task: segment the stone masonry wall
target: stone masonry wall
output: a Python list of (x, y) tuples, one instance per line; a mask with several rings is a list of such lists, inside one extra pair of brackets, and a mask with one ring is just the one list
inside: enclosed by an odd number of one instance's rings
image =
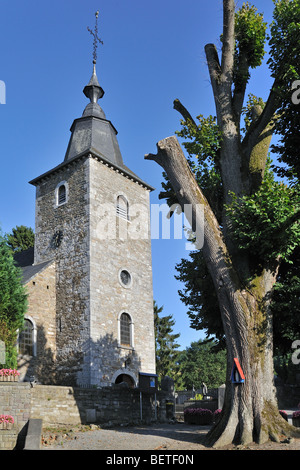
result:
[[(166, 392), (159, 391), (156, 395), (156, 403), (154, 394), (144, 392), (140, 395), (140, 389), (130, 389), (123, 385), (117, 385), (100, 389), (59, 386), (37, 385), (32, 387), (29, 383), (6, 382), (8, 383), (0, 383), (0, 414), (8, 414), (13, 416), (15, 421), (12, 431), (0, 431), (0, 448), (13, 449), (18, 442), (18, 448), (22, 448), (25, 442), (28, 420), (31, 418), (43, 420), (43, 427), (59, 425), (72, 425), (96, 423), (117, 425), (139, 423), (142, 418), (143, 422), (149, 422), (156, 419), (160, 421), (166, 421)], [(141, 415), (141, 406), (140, 397), (142, 397), (142, 417)]]
[[(155, 347), (153, 303), (149, 192), (150, 191), (94, 158), (90, 162), (90, 170), (91, 270), (91, 320), (92, 370), (91, 383), (103, 386), (113, 382), (118, 373), (131, 373), (137, 382), (138, 372), (155, 373)], [(131, 319), (132, 344), (127, 346), (122, 345), (120, 339), (120, 316), (122, 312), (129, 314)], [(116, 205), (118, 196), (126, 197), (129, 209), (129, 221), (116, 216)], [(124, 268), (131, 276), (131, 285), (124, 287), (120, 281), (120, 272)], [(112, 211), (110, 220), (103, 208), (106, 205)], [(124, 360), (130, 358), (130, 363), (123, 372)]]
[(23, 381), (25, 376), (29, 377), (33, 375), (41, 382), (45, 384), (50, 383), (53, 377), (52, 367), (56, 356), (56, 280), (55, 263), (53, 262), (47, 266), (32, 279), (30, 279), (26, 285), (26, 289), (28, 294), (28, 308), (25, 317), (31, 320), (34, 327), (34, 348), (33, 355), (29, 356), (21, 355), (18, 356), (18, 369), (20, 373), (20, 380)]
[(0, 383), (0, 414), (5, 414), (13, 416), (14, 420), (13, 430), (9, 431), (0, 431), (0, 449), (13, 449), (17, 444), (17, 440), (20, 446), (24, 443), (26, 434), (26, 427), (31, 414), (31, 388), (29, 383), (8, 382)]
[[(84, 351), (88, 349), (90, 331), (89, 324), (89, 206), (88, 188), (89, 182), (88, 159), (80, 159), (43, 180), (38, 184), (36, 197), (35, 264), (53, 259), (56, 261), (56, 375), (54, 383), (76, 385), (77, 374), (82, 372), (83, 366)], [(61, 183), (65, 183), (67, 190), (67, 202), (61, 205), (57, 205), (57, 188)], [(54, 242), (54, 234), (59, 232), (63, 235), (58, 247)]]
[[(45, 386), (37, 385), (31, 389), (31, 417), (43, 419), (43, 426), (63, 424), (71, 425), (93, 423), (105, 424), (110, 423), (114, 425), (137, 423), (141, 421), (140, 406), (140, 389), (129, 389), (128, 387), (120, 385), (98, 389), (89, 389), (73, 387), (53, 386)], [(155, 396), (146, 392), (142, 392), (142, 419), (149, 422), (155, 419)], [(156, 398), (157, 418), (163, 422), (166, 418), (165, 392), (157, 392)]]

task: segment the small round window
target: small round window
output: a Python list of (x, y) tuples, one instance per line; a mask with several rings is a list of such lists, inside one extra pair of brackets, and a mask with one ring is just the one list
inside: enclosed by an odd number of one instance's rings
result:
[(126, 287), (130, 287), (131, 285), (132, 279), (130, 274), (127, 270), (123, 269), (122, 269), (119, 274), (120, 281), (123, 286)]

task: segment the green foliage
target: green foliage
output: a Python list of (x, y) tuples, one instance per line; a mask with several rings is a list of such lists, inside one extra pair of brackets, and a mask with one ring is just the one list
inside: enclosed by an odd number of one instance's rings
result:
[(214, 164), (218, 162), (219, 156), (220, 143), (221, 135), (216, 122), (216, 118), (210, 115), (206, 119), (203, 115), (200, 115), (196, 117), (199, 122), (196, 127), (190, 120), (185, 121), (181, 120), (182, 128), (181, 130), (175, 133), (180, 137), (188, 140), (183, 143), (184, 148), (187, 150), (189, 157), (195, 156), (199, 165), (203, 165), (205, 168), (209, 167), (210, 162)]
[[(214, 349), (221, 349), (225, 347), (225, 343), (224, 332), (217, 297), (214, 288), (212, 280), (204, 261), (202, 251), (190, 252), (190, 259), (182, 259), (180, 264), (175, 267), (179, 274), (177, 278), (184, 284), (184, 289), (179, 292), (180, 297), (184, 304), (189, 307), (187, 313), (191, 320), (190, 325), (193, 329), (205, 331), (208, 337), (215, 337), (217, 341)], [(274, 350), (275, 354), (285, 356), (291, 352), (291, 343), (300, 338), (300, 324), (299, 320), (300, 302), (300, 249), (299, 245), (294, 251), (289, 259), (289, 262), (281, 262), (277, 281), (275, 285), (270, 308), (273, 318), (273, 328)]]
[(164, 316), (162, 317), (158, 315), (163, 311), (163, 307), (158, 308), (156, 302), (154, 302), (154, 323), (155, 329), (156, 351), (156, 368), (159, 378), (166, 376), (168, 376), (175, 379), (177, 371), (176, 362), (178, 354), (177, 348), (180, 346), (175, 342), (180, 335), (181, 334), (173, 334), (173, 327), (175, 324), (172, 315)]
[(24, 319), (24, 315), (27, 307), (27, 298), (25, 290), (21, 282), (21, 272), (15, 265), (11, 252), (4, 239), (0, 237), (0, 339), (6, 342), (6, 367), (17, 368), (15, 344), (18, 330), (22, 329)]
[(263, 110), (265, 106), (265, 102), (261, 99), (263, 98), (258, 97), (251, 93), (249, 93), (248, 98), (248, 100), (245, 107), (243, 107), (242, 112), (244, 119), (245, 124), (245, 128), (241, 130), (245, 132), (248, 130), (252, 122), (253, 118), (253, 107), (258, 106)]
[(209, 273), (203, 257), (203, 252), (199, 250), (190, 253), (190, 259), (183, 259), (176, 267), (178, 274), (175, 278), (183, 282), (184, 288), (178, 292), (182, 302), (188, 307), (187, 314), (190, 319), (190, 327), (197, 330), (205, 330), (207, 337), (215, 336), (221, 349), (225, 347), (224, 333), (217, 296), (214, 287), (212, 279)]
[(291, 259), (292, 263), (287, 263), (283, 262), (280, 267), (278, 277), (274, 289), (271, 305), (271, 311), (273, 315), (273, 332), (275, 351), (276, 353), (285, 355), (291, 352), (291, 346), (292, 342), (300, 338), (300, 324), (299, 320), (300, 304), (300, 247), (298, 246), (292, 254)]
[(207, 385), (208, 388), (216, 388), (226, 381), (226, 354), (225, 350), (217, 351), (214, 349), (215, 344), (198, 340), (200, 341), (194, 342), (181, 353), (178, 361), (180, 373), (180, 386), (176, 388), (191, 390), (194, 386), (196, 389), (201, 387), (203, 382)]
[(272, 151), (278, 155), (278, 161), (288, 166), (276, 166), (277, 175), (288, 177), (292, 180), (300, 177), (300, 161), (299, 157), (300, 137), (300, 107), (298, 103), (293, 103), (292, 98), (293, 91), (292, 86), (293, 82), (300, 79), (300, 65), (299, 56), (300, 34), (300, 4), (299, 0), (281, 0), (276, 2), (273, 15), (274, 20), (271, 26), (270, 45), (270, 58), (268, 62), (272, 75), (275, 79), (275, 88), (276, 92), (280, 98), (280, 104), (277, 112), (280, 117), (276, 124), (275, 131), (280, 137), (279, 143), (272, 146)]
[(274, 368), (276, 376), (280, 378), (284, 383), (296, 384), (296, 377), (299, 372), (299, 365), (293, 364), (292, 357), (292, 352), (288, 352), (283, 355), (276, 355), (274, 358)]
[(14, 253), (22, 251), (34, 246), (34, 233), (32, 228), (21, 225), (16, 227), (12, 229), (12, 234), (6, 234), (7, 245), (11, 248)]
[[(274, 11), (274, 19), (270, 29), (270, 58), (268, 62), (275, 84), (273, 88), (279, 98), (276, 114), (275, 130), (280, 136), (280, 142), (272, 147), (279, 161), (285, 165), (275, 169), (278, 175), (293, 178), (293, 184), (286, 185), (275, 180), (268, 161), (262, 183), (255, 193), (248, 195), (247, 176), (245, 169), (245, 195), (238, 199), (233, 195), (233, 203), (225, 209), (232, 222), (232, 228), (230, 234), (233, 241), (242, 254), (247, 254), (254, 273), (263, 266), (268, 267), (280, 256), (282, 261), (272, 303), (275, 348), (288, 349), (299, 330), (299, 287), (300, 283), (299, 262), (295, 256), (300, 239), (299, 226), (296, 215), (300, 208), (299, 187), (295, 183), (300, 175), (300, 106), (292, 103), (292, 81), (300, 79), (300, 0), (276, 0)], [(176, 134), (184, 140), (183, 145), (188, 155), (187, 159), (199, 185), (222, 227), (223, 205), (223, 193), (220, 163), (222, 139), (215, 117), (199, 115), (196, 124), (191, 120), (181, 121), (182, 129)], [(177, 278), (186, 285), (179, 293), (182, 300), (187, 307), (192, 329), (205, 330), (208, 337), (215, 336), (222, 346), (224, 339), (224, 335), (217, 298), (212, 281), (201, 252), (191, 252), (189, 259), (182, 260), (176, 267), (178, 273)], [(243, 87), (249, 78), (249, 69), (259, 66), (262, 62), (265, 53), (266, 27), (262, 14), (257, 13), (257, 9), (246, 3), (236, 12), (235, 25), (236, 42), (234, 70), (234, 91), (243, 91)], [(262, 110), (265, 106), (263, 100), (249, 93), (247, 104), (242, 108), (245, 128), (241, 130), (246, 134), (253, 120), (253, 107), (259, 105)], [(168, 182), (163, 184), (168, 203), (176, 202), (171, 187)]]
[(279, 257), (287, 261), (300, 240), (300, 227), (298, 221), (292, 222), (291, 216), (297, 213), (300, 207), (300, 195), (297, 188), (289, 187), (281, 182), (275, 181), (273, 173), (267, 167), (263, 181), (257, 192), (249, 196), (244, 196), (238, 199), (233, 193), (231, 205), (226, 206), (226, 211), (232, 222), (231, 233), (233, 238), (236, 242), (239, 249), (243, 251), (247, 250), (252, 257), (257, 258), (255, 262), (271, 262)]
[(234, 82), (236, 86), (248, 81), (250, 76), (249, 72), (249, 68), (255, 68), (261, 65), (265, 52), (264, 48), (266, 39), (266, 33), (267, 23), (263, 21), (263, 14), (257, 13), (257, 9), (246, 1), (237, 12), (235, 18), (235, 37), (236, 41), (235, 56), (234, 78)]
[(273, 0), (275, 4), (273, 15), (273, 21), (271, 25), (271, 33), (269, 38), (270, 50), (270, 56), (268, 63), (273, 76), (283, 88), (283, 92), (288, 83), (287, 79), (290, 83), (294, 80), (299, 79), (299, 52), (300, 30), (300, 4), (299, 0)]
[(296, 105), (291, 102), (287, 102), (285, 108), (285, 112), (280, 120), (276, 125), (275, 132), (281, 136), (278, 144), (272, 146), (272, 151), (277, 154), (279, 163), (284, 163), (284, 166), (274, 166), (276, 173), (281, 177), (285, 177), (294, 182), (300, 179), (300, 160), (299, 156), (300, 140), (300, 106)]
[(194, 398), (189, 399), (191, 400), (203, 400), (203, 395), (201, 394), (195, 394)]
[[(198, 124), (196, 125), (189, 120), (185, 121), (181, 120), (182, 129), (175, 133), (184, 140), (183, 145), (187, 152), (187, 160), (194, 175), (205, 196), (208, 200), (217, 217), (221, 217), (222, 205), (222, 184), (219, 163), (219, 152), (221, 145), (221, 135), (216, 122), (216, 118), (210, 115), (206, 119), (202, 114), (197, 117)], [(164, 189), (170, 191), (170, 185), (163, 185)]]

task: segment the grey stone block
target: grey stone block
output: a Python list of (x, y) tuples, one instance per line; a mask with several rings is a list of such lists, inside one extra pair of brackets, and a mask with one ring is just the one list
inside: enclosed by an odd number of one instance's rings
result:
[(30, 419), (28, 425), (27, 435), (26, 436), (24, 450), (39, 450), (41, 445), (42, 423), (42, 419)]

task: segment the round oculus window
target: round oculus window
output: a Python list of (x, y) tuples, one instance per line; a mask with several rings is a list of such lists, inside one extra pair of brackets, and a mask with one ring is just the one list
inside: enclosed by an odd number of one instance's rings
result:
[(123, 286), (125, 287), (129, 287), (131, 284), (132, 279), (130, 274), (126, 269), (125, 271), (124, 269), (120, 271), (120, 280)]

